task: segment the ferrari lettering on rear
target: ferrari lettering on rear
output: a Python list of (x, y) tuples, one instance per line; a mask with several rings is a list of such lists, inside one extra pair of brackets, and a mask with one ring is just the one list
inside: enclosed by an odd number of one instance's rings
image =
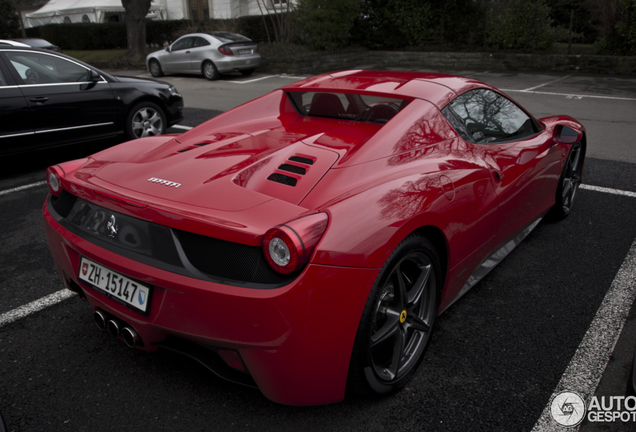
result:
[(148, 179), (149, 182), (151, 182), (165, 185), (171, 187), (179, 188), (182, 184), (174, 182), (166, 180), (153, 177)]

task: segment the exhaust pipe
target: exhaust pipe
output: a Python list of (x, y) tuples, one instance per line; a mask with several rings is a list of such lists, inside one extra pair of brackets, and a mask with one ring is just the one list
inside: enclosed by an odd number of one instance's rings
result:
[(97, 326), (100, 330), (105, 330), (107, 326), (107, 321), (106, 317), (104, 313), (98, 310), (94, 312), (93, 317), (95, 322)]
[(121, 331), (121, 327), (119, 322), (116, 320), (112, 319), (107, 322), (107, 327), (110, 334), (115, 337), (119, 337)]
[(133, 348), (141, 344), (141, 339), (139, 335), (133, 328), (129, 327), (124, 327), (122, 330), (122, 336), (124, 341), (128, 347)]

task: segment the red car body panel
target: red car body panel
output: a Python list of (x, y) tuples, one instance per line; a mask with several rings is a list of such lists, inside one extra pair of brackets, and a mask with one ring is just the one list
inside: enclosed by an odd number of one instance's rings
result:
[[(328, 214), (328, 225), (308, 264), (296, 278), (282, 286), (260, 289), (188, 276), (123, 256), (71, 232), (53, 212), (51, 197), (44, 206), (47, 240), (60, 275), (70, 289), (81, 290), (94, 310), (102, 310), (134, 327), (143, 342), (143, 349), (152, 350), (169, 335), (204, 345), (237, 350), (249, 373), (265, 396), (280, 403), (301, 405), (337, 402), (344, 397), (349, 361), (361, 314), (372, 286), (389, 255), (403, 239), (417, 230), (435, 238), (443, 262), (444, 284), (439, 308), (441, 312), (463, 294), (470, 277), (482, 262), (554, 205), (558, 181), (570, 146), (554, 140), (556, 127), (564, 125), (583, 133), (582, 125), (566, 115), (542, 119), (542, 130), (525, 140), (486, 145), (464, 141), (440, 112), (456, 96), (474, 88), (493, 88), (470, 79), (436, 74), (360, 71), (349, 71), (301, 80), (218, 116), (182, 135), (146, 138), (107, 149), (86, 159), (60, 165), (62, 190), (104, 209), (175, 230), (260, 248), (266, 230), (316, 211)], [(285, 93), (297, 91), (356, 93), (403, 98), (410, 103), (386, 124), (300, 115)], [(149, 312), (141, 314), (104, 295), (78, 278), (81, 256), (154, 288)], [(295, 178), (295, 187), (268, 180), (275, 173)], [(304, 175), (279, 169), (285, 163), (304, 167)], [(313, 162), (308, 166), (290, 160), (294, 156)]]

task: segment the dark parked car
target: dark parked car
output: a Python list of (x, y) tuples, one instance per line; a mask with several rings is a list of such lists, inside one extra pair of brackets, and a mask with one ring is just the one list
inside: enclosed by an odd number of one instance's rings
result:
[(113, 76), (65, 55), (37, 49), (0, 45), (0, 155), (23, 152), (37, 149), (87, 141), (120, 137), (131, 139), (165, 133), (166, 128), (182, 120), (183, 99), (172, 85), (153, 80)]
[(18, 38), (13, 40), (27, 45), (31, 47), (50, 50), (57, 52), (61, 52), (61, 48), (43, 39), (39, 38)]

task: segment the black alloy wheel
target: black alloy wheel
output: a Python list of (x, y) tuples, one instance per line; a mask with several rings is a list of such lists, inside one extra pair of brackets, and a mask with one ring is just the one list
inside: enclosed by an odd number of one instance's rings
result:
[(581, 182), (584, 153), (581, 143), (575, 143), (571, 147), (560, 178), (557, 190), (555, 204), (553, 211), (557, 218), (562, 218), (568, 215), (571, 211), (575, 197)]
[(357, 393), (370, 396), (394, 393), (407, 383), (422, 360), (430, 339), (439, 304), (439, 284), (441, 280), (439, 259), (434, 247), (427, 239), (417, 235), (410, 235), (398, 246), (388, 260), (375, 283), (365, 307), (355, 340), (349, 374), (349, 383)]

